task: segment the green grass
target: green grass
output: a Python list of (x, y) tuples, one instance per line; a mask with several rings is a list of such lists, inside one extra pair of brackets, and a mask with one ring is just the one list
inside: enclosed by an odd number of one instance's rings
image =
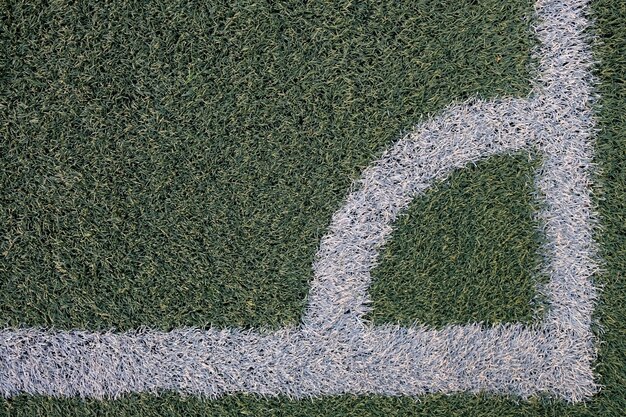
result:
[[(293, 13), (282, 12), (285, 37), (271, 32), (270, 12), (240, 5), (215, 7), (215, 12), (231, 13), (220, 20), (199, 12), (197, 7), (135, 8), (135, 13), (116, 5), (79, 12), (74, 7), (37, 7), (19, 17), (13, 2), (3, 3), (0, 63), (0, 324), (20, 323), (93, 328), (128, 328), (139, 324), (167, 328), (178, 324), (275, 325), (298, 320), (317, 242), (350, 182), (379, 151), (423, 116), (467, 95), (523, 95), (527, 90), (527, 28), (528, 2), (493, 1), (436, 3), (420, 2), (373, 14), (372, 22), (352, 9), (292, 5)], [(427, 396), (419, 399), (345, 396), (298, 401), (238, 395), (215, 400), (176, 396), (129, 395), (114, 402), (25, 396), (0, 400), (0, 416), (200, 416), (205, 415), (366, 416), (621, 416), (626, 408), (626, 181), (626, 4), (619, 0), (595, 0), (592, 7), (600, 42), (595, 45), (602, 102), (598, 114), (596, 201), (602, 221), (597, 236), (605, 263), (597, 282), (603, 287), (596, 314), (601, 330), (597, 368), (603, 390), (589, 402), (573, 406), (541, 399), (524, 402), (497, 396)], [(423, 224), (412, 210), (427, 201), (459, 201), (443, 187), (412, 206), (384, 253), (406, 245), (407, 252), (386, 259), (377, 272), (381, 284), (383, 267), (410, 261), (412, 243), (400, 241), (411, 238), (411, 224)], [(439, 320), (415, 309), (409, 314), (399, 310), (403, 301), (377, 295), (378, 313), (390, 320)], [(503, 161), (502, 190), (520, 183), (529, 165)], [(464, 175), (471, 187), (500, 169), (486, 166)], [(528, 201), (524, 190), (514, 189), (520, 200), (502, 210), (512, 210)], [(406, 300), (421, 296), (418, 287), (402, 297)], [(459, 321), (470, 319), (459, 312), (448, 319)], [(323, 27), (317, 33), (305, 21)], [(213, 90), (220, 80), (227, 90)], [(164, 307), (147, 304), (163, 299)], [(222, 77), (211, 85), (210, 74)]]
[(115, 401), (104, 401), (72, 399), (55, 399), (23, 396), (4, 402), (4, 409), (7, 415), (14, 417), (41, 416), (66, 416), (70, 415), (115, 417), (122, 416), (152, 417), (171, 416), (256, 416), (347, 417), (374, 416), (381, 417), (405, 416), (436, 417), (522, 417), (534, 416), (557, 417), (571, 416), (618, 417), (622, 415), (619, 409), (600, 409), (605, 414), (597, 413), (598, 408), (581, 406), (572, 407), (562, 403), (552, 403), (534, 399), (527, 402), (521, 402), (497, 396), (480, 395), (476, 396), (460, 395), (451, 396), (431, 395), (418, 400), (406, 397), (349, 396), (325, 397), (320, 399), (295, 401), (283, 398), (262, 398), (244, 395), (229, 396), (218, 400), (208, 400), (167, 394), (162, 396), (140, 395), (131, 395)]
[(494, 157), (454, 173), (444, 182), (428, 190), (422, 198), (414, 200), (404, 216), (397, 220), (391, 241), (382, 252), (380, 263), (372, 272), (373, 284), (370, 290), (373, 310), (369, 319), (378, 324), (392, 322), (409, 326), (416, 322), (439, 327), (454, 323), (482, 322), (491, 324), (501, 322), (531, 322), (540, 318), (543, 305), (536, 291), (541, 264), (538, 227), (534, 215), (540, 207), (535, 200), (534, 179), (537, 161), (530, 161), (527, 154)]
[(471, 96), (519, 96), (527, 93), (530, 44), (530, 0), (438, 3), (424, 0), (419, 2), (322, 3), (202, 2), (188, 6), (177, 2), (119, 2), (103, 8), (94, 3), (38, 5), (34, 2), (9, 2), (4, 6), (2, 39), (6, 53), (2, 66), (2, 112), (0, 152), (0, 325), (41, 325), (59, 328), (130, 329), (147, 325), (163, 329), (185, 326), (263, 326), (275, 328), (297, 322), (302, 314), (314, 255), (333, 213), (345, 198), (349, 185), (374, 158), (425, 115)]

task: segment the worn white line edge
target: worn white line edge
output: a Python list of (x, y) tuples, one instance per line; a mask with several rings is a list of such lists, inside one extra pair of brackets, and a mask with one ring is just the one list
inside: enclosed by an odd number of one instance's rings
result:
[[(409, 395), (483, 391), (527, 397), (542, 394), (574, 402), (585, 400), (598, 391), (591, 368), (596, 355), (590, 321), (596, 292), (591, 280), (597, 268), (592, 226), (595, 220), (590, 199), (590, 174), (593, 145), (591, 55), (584, 31), (588, 24), (585, 14), (586, 0), (538, 0), (536, 4), (539, 69), (530, 98), (472, 102), (453, 107), (400, 140), (365, 172), (331, 222), (329, 233), (323, 238), (314, 265), (314, 276), (303, 325), (272, 332), (231, 329), (178, 329), (167, 333), (147, 329), (123, 333), (49, 330), (36, 328), (0, 330), (0, 395), (7, 397), (23, 393), (62, 396), (114, 398), (129, 392), (156, 392), (167, 390), (213, 397), (236, 392), (303, 397), (348, 393), (357, 394)], [(488, 327), (475, 324), (433, 330), (426, 327), (371, 326), (362, 319), (368, 310), (370, 271), (390, 234), (392, 221), (418, 195), (452, 171), (490, 156), (522, 150), (539, 154), (544, 160), (536, 175), (536, 185), (546, 205), (540, 215), (548, 241), (544, 249), (549, 283), (544, 290), (550, 308), (545, 319), (536, 325), (507, 324)]]

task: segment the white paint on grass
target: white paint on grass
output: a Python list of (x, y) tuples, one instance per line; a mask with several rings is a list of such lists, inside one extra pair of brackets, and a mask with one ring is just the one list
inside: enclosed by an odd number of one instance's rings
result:
[[(536, 6), (539, 68), (533, 91), (529, 98), (471, 102), (451, 108), (400, 140), (364, 172), (340, 210), (334, 214), (328, 234), (322, 239), (314, 265), (314, 277), (302, 325), (273, 332), (246, 331), (235, 329), (180, 329), (169, 332), (146, 330), (122, 333), (28, 329), (0, 330), (0, 393), (6, 397), (22, 393), (62, 396), (117, 397), (125, 393), (169, 390), (212, 397), (237, 392), (304, 397), (347, 393), (397, 395), (488, 391), (525, 397), (542, 393), (573, 402), (584, 400), (598, 391), (591, 371), (595, 353), (590, 325), (595, 292), (591, 279), (596, 269), (589, 182), (593, 144), (592, 92), (590, 71), (591, 57), (586, 35), (585, 0), (538, 0)], [(369, 305), (370, 273), (399, 213), (434, 183), (444, 179), (453, 171), (490, 156), (522, 150), (539, 154), (544, 160), (536, 175), (536, 186), (546, 204), (540, 215), (548, 241), (544, 248), (549, 283), (544, 290), (550, 308), (545, 319), (536, 325), (506, 324), (487, 327), (476, 324), (448, 326), (438, 331), (425, 327), (373, 326), (363, 320)]]

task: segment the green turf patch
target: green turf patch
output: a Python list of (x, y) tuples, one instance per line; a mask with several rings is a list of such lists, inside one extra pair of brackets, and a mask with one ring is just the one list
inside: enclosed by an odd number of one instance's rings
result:
[(386, 147), (427, 114), (468, 97), (524, 96), (528, 91), (530, 0), (441, 2), (413, 2), (264, 3), (260, 2), (120, 2), (115, 4), (10, 2), (2, 10), (2, 42), (5, 52), (1, 67), (0, 160), (0, 325), (42, 325), (60, 328), (129, 329), (147, 325), (163, 329), (181, 326), (278, 326), (299, 321), (311, 275), (311, 264), (320, 239), (353, 180)]
[(7, 400), (0, 400), (0, 405), (9, 417), (62, 416), (75, 415), (87, 417), (104, 416), (135, 416), (140, 417), (183, 416), (187, 417), (204, 416), (241, 416), (330, 417), (359, 417), (366, 416), (389, 417), (394, 416), (453, 417), (513, 417), (544, 416), (548, 417), (575, 416), (599, 416), (618, 417), (622, 414), (594, 414), (583, 407), (569, 407), (562, 403), (534, 400), (522, 403), (506, 397), (481, 395), (477, 396), (463, 395), (448, 396), (438, 395), (427, 396), (419, 401), (408, 397), (351, 396), (326, 397), (317, 399), (296, 401), (283, 398), (262, 398), (245, 395), (234, 395), (215, 400), (209, 400), (196, 397), (182, 397), (178, 395), (166, 394), (162, 396), (144, 395), (131, 395), (120, 400), (112, 401), (83, 400), (79, 399), (55, 399), (42, 397), (22, 396)]
[(417, 323), (441, 327), (453, 323), (485, 322), (490, 324), (502, 322), (531, 322), (540, 316), (541, 303), (536, 302), (537, 279), (540, 275), (539, 235), (535, 217), (539, 208), (535, 198), (534, 179), (536, 163), (530, 162), (528, 153), (514, 156), (497, 156), (452, 174), (450, 178), (427, 191), (424, 196), (414, 200), (404, 216), (397, 220), (391, 241), (382, 252), (379, 266), (372, 271), (373, 284), (370, 291), (373, 308), (369, 318), (375, 323), (393, 322), (407, 326)]
[[(598, 136), (597, 161), (601, 172), (596, 181), (596, 199), (601, 216), (601, 227), (597, 236), (601, 247), (605, 271), (597, 280), (603, 287), (596, 317), (602, 326), (600, 352), (597, 368), (604, 389), (588, 403), (572, 406), (540, 400), (521, 402), (500, 397), (474, 396), (427, 396), (421, 399), (341, 396), (314, 400), (263, 399), (247, 396), (231, 396), (214, 401), (168, 394), (164, 396), (134, 395), (115, 401), (103, 401), (33, 397), (22, 396), (8, 400), (0, 400), (0, 415), (15, 416), (65, 416), (70, 415), (93, 416), (237, 416), (241, 415), (306, 416), (478, 416), (482, 417), (527, 416), (621, 417), (626, 407), (626, 325), (626, 220), (626, 117), (624, 111), (626, 103), (626, 3), (619, 0), (596, 0), (592, 6), (601, 43), (596, 44), (594, 52), (601, 61), (598, 70), (603, 107), (599, 110), (600, 132)], [(26, 297), (32, 297), (37, 290), (30, 290), (0, 301), (0, 318), (19, 321), (20, 313), (29, 323), (107, 326), (112, 323), (120, 324), (119, 311), (114, 311), (107, 323), (96, 319), (81, 322), (79, 310), (69, 312), (64, 322), (45, 317), (56, 301), (50, 298), (38, 304)], [(28, 128), (29, 118), (9, 119), (3, 117), (18, 112), (6, 92), (10, 61), (14, 55), (0, 53), (1, 83), (0, 109), (2, 116), (0, 136), (9, 133), (27, 143), (31, 137), (40, 139), (31, 142), (33, 158), (37, 155), (35, 144), (40, 143), (42, 136), (16, 133)], [(7, 165), (6, 141), (2, 139), (1, 170), (2, 189), (0, 207), (3, 216), (7, 216), (6, 204), (10, 194), (4, 192), (9, 175), (24, 175), (12, 170), (17, 165)], [(0, 296), (5, 297), (8, 290), (17, 291), (20, 280), (6, 284), (11, 275), (2, 269)], [(42, 26), (52, 21), (52, 13), (46, 9), (31, 13), (31, 20), (42, 19)], [(23, 89), (33, 88), (33, 94), (51, 94), (42, 80)], [(45, 282), (51, 280), (52, 272), (39, 279), (21, 271), (21, 278), (36, 286), (36, 279)], [(516, 43), (519, 32), (505, 36), (502, 49), (509, 52), (510, 42)], [(21, 221), (30, 227), (31, 237), (37, 230), (34, 224), (38, 218), (32, 215)], [(22, 256), (41, 256), (41, 250), (30, 253), (37, 246), (32, 244), (21, 250)], [(26, 53), (28, 45), (25, 41), (18, 45), (11, 42), (3, 46)], [(517, 13), (509, 11), (502, 15), (481, 18), (495, 22)], [(2, 228), (2, 257), (11, 244)], [(129, 297), (125, 302), (146, 314), (139, 301)], [(436, 23), (442, 16), (434, 15), (432, 24), (437, 30), (446, 31), (445, 25)], [(12, 267), (15, 274), (25, 267), (34, 268), (24, 259), (20, 267)], [(23, 38), (33, 37), (37, 40), (36, 31), (22, 31)], [(439, 93), (429, 93), (431, 98), (441, 95), (441, 88), (456, 88), (439, 85)], [(149, 316), (149, 322), (161, 325), (159, 317)], [(45, 229), (34, 236), (41, 239), (47, 235)], [(135, 16), (120, 20), (128, 26)], [(477, 2), (493, 8), (496, 2)], [(6, 32), (0, 31), (3, 43), (7, 41)], [(25, 89), (23, 100), (38, 100), (28, 96)], [(512, 7), (513, 3), (507, 2), (496, 7)], [(503, 60), (514, 58), (514, 54), (504, 54)], [(461, 8), (469, 7), (463, 3), (451, 2)], [(450, 72), (445, 77), (458, 81)], [(89, 22), (92, 16), (85, 14), (84, 21)], [(496, 79), (485, 81), (492, 84), (501, 81)], [(442, 99), (434, 109), (446, 104)], [(107, 287), (98, 282), (93, 288)], [(46, 58), (39, 58), (39, 63), (46, 64)], [(122, 278), (112, 286), (124, 284)], [(21, 307), (20, 301), (33, 303)], [(229, 320), (237, 316), (234, 308)], [(27, 153), (27, 145), (23, 144), (22, 152)], [(338, 197), (346, 190), (337, 189)], [(451, 32), (465, 30), (460, 26)], [(159, 30), (174, 30), (167, 26)], [(47, 115), (45, 108), (38, 113)], [(38, 71), (35, 64), (30, 71)], [(4, 307), (9, 300), (11, 308)], [(424, 7), (423, 2), (414, 8)], [(135, 277), (125, 276), (124, 281)], [(14, 16), (12, 22), (21, 20)], [(36, 306), (41, 312), (33, 312)]]

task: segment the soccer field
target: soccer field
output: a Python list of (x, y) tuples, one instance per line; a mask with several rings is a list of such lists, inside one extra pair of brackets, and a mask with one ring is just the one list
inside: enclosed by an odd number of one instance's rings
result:
[[(148, 328), (165, 332), (179, 328), (237, 328), (275, 330), (299, 325), (305, 312), (320, 242), (357, 179), (397, 141), (453, 104), (528, 97), (539, 69), (533, 0), (378, 2), (182, 2), (23, 2), (4, 0), (0, 2), (0, 327), (123, 332)], [(616, 0), (594, 0), (589, 6), (596, 87), (593, 184), (591, 189), (598, 220), (594, 235), (599, 248), (600, 270), (592, 279), (599, 291), (593, 315), (597, 356), (592, 367), (600, 391), (575, 405), (554, 397), (464, 393), (399, 396), (344, 394), (297, 398), (233, 394), (214, 399), (171, 392), (130, 394), (104, 399), (21, 394), (0, 398), (0, 415), (23, 416), (109, 415), (113, 416), (276, 415), (328, 416), (403, 415), (434, 416), (620, 416), (626, 408), (626, 150), (626, 3)], [(522, 149), (484, 159), (451, 173), (413, 200), (396, 222), (372, 272), (366, 320), (374, 325), (421, 325), (437, 330), (474, 323), (495, 326), (510, 323), (530, 325), (548, 316), (551, 306), (543, 290), (549, 279), (543, 266), (542, 199), (534, 180), (544, 157)], [(0, 393), (9, 379), (0, 357)]]

